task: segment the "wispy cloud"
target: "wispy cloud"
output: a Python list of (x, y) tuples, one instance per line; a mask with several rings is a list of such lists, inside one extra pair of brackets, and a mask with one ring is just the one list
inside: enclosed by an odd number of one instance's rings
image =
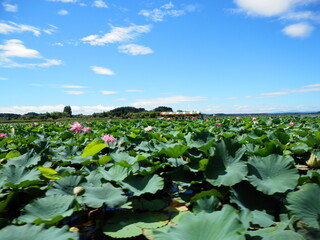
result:
[(157, 22), (162, 22), (166, 16), (175, 17), (183, 16), (184, 15), (188, 12), (191, 12), (195, 10), (197, 6), (193, 5), (189, 5), (182, 9), (175, 9), (175, 7), (173, 3), (171, 2), (168, 3), (163, 5), (158, 8), (155, 8), (151, 10), (148, 10), (144, 9), (139, 12), (139, 15), (141, 15), (152, 21)]
[(63, 91), (66, 93), (72, 95), (81, 95), (86, 93), (83, 91)]
[(93, 6), (99, 8), (108, 8), (108, 6), (104, 1), (100, 0), (96, 0), (93, 2)]
[(318, 84), (307, 85), (297, 89), (289, 89), (273, 92), (259, 94), (262, 96), (269, 96), (285, 95), (295, 93), (313, 92), (315, 92), (320, 91), (320, 83)]
[(3, 5), (5, 11), (10, 12), (17, 12), (18, 10), (18, 5), (16, 4), (3, 3), (2, 5)]
[(304, 38), (310, 36), (310, 35), (314, 29), (314, 27), (307, 23), (298, 23), (296, 24), (292, 24), (288, 26), (287, 26), (282, 30), (284, 34), (285, 34), (291, 37), (295, 37)]
[(0, 33), (3, 34), (17, 33), (28, 32), (32, 32), (35, 36), (39, 36), (41, 35), (41, 31), (40, 29), (30, 25), (20, 24), (15, 23), (10, 21), (2, 21), (4, 22), (0, 22)]
[(173, 104), (187, 102), (191, 102), (205, 100), (206, 98), (207, 97), (199, 96), (194, 97), (182, 96), (173, 96), (169, 97), (158, 98), (148, 99), (142, 99), (135, 102), (131, 103), (132, 106), (137, 107), (142, 107), (159, 106), (167, 104)]
[(143, 92), (143, 90), (141, 90), (130, 89), (128, 90), (124, 91), (126, 92)]
[(126, 45), (122, 45), (118, 47), (119, 52), (128, 54), (129, 55), (135, 55), (133, 56), (139, 55), (143, 55), (152, 54), (153, 52), (153, 50), (151, 48), (135, 44), (128, 44)]
[(95, 45), (102, 46), (111, 43), (123, 42), (125, 41), (132, 40), (137, 37), (143, 33), (146, 33), (150, 31), (151, 27), (150, 25), (140, 25), (142, 26), (132, 25), (134, 26), (124, 27), (114, 27), (112, 26), (111, 32), (108, 33), (100, 36), (101, 35), (90, 35), (81, 39), (81, 41), (88, 43), (91, 45)]
[(115, 94), (118, 92), (116, 91), (110, 91), (104, 90), (100, 92), (105, 95), (110, 95)]
[(114, 75), (114, 72), (111, 70), (107, 68), (96, 66), (92, 66), (90, 67), (96, 74), (107, 75)]
[[(10, 39), (12, 40), (8, 40), (4, 41), (4, 45), (0, 45), (0, 66), (9, 68), (12, 67), (47, 67), (57, 65), (61, 65), (62, 61), (61, 60), (51, 59), (46, 59), (43, 57), (41, 55), (38, 51), (34, 49), (30, 49), (24, 46), (22, 41), (17, 39)], [(19, 58), (38, 59), (42, 61), (43, 62), (37, 63), (17, 63), (12, 59)]]
[(4, 81), (9, 79), (8, 78), (2, 77), (0, 77), (0, 81)]
[(67, 10), (63, 9), (60, 10), (60, 12), (59, 10), (57, 14), (60, 15), (65, 16), (63, 15), (68, 15), (69, 13)]
[(41, 35), (42, 31), (43, 32), (50, 35), (56, 31), (59, 28), (53, 25), (49, 25), (49, 28), (43, 29), (38, 28), (33, 26), (24, 24), (20, 24), (10, 21), (3, 21), (1, 22), (0, 23), (0, 34), (6, 34), (6, 35), (14, 33), (20, 33), (29, 32), (33, 33), (33, 35), (37, 36), (37, 37)]

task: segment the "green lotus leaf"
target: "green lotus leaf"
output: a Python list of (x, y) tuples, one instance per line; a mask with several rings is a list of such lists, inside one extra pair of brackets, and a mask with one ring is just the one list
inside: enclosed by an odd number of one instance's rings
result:
[(41, 223), (53, 224), (59, 221), (64, 217), (69, 216), (73, 213), (74, 202), (74, 198), (72, 196), (64, 195), (53, 195), (45, 197), (33, 200), (33, 201), (25, 206), (23, 210), (23, 214), (17, 219), (21, 222), (34, 223), (32, 222)]
[(287, 199), (288, 203), (287, 207), (290, 212), (297, 217), (297, 218), (308, 226), (313, 228), (320, 229), (319, 219), (320, 213), (320, 186), (314, 183), (311, 183), (301, 186), (300, 190), (296, 192), (289, 193)]
[(110, 154), (110, 155), (115, 162), (121, 162), (123, 161), (129, 164), (129, 165), (133, 165), (135, 162), (136, 160), (137, 159), (131, 156), (126, 152), (116, 152), (118, 153), (114, 153)]
[(124, 188), (128, 188), (129, 190), (133, 192), (134, 196), (139, 196), (145, 193), (155, 193), (159, 190), (163, 189), (164, 185), (164, 179), (160, 177), (157, 175), (148, 175), (144, 177), (143, 177), (136, 175), (131, 175), (125, 179), (121, 182)]
[(203, 211), (210, 213), (214, 211), (215, 211), (215, 209), (220, 202), (217, 198), (213, 196), (208, 196), (210, 197), (204, 197), (197, 200), (194, 205), (192, 211), (196, 214), (197, 214)]
[(186, 214), (180, 219), (179, 224), (173, 227), (167, 232), (162, 232), (154, 231), (155, 235), (155, 240), (245, 240), (245, 236), (240, 233), (244, 231), (243, 227), (237, 218), (237, 211), (229, 205), (225, 205), (222, 210), (217, 212), (209, 213), (202, 212), (197, 215), (190, 214)]
[(255, 231), (248, 231), (245, 233), (251, 236), (255, 236), (259, 237), (263, 240), (305, 240), (301, 235), (291, 230), (286, 230), (288, 224), (284, 222), (278, 222), (276, 226), (257, 230)]
[(76, 240), (80, 237), (78, 237), (78, 233), (74, 233), (68, 232), (68, 228), (66, 227), (60, 228), (52, 227), (48, 228), (44, 228), (44, 226), (37, 226), (29, 224), (28, 224), (21, 226), (17, 226), (11, 225), (4, 228), (0, 230), (0, 239), (3, 240), (45, 240), (43, 239), (50, 240)]
[(167, 148), (164, 150), (162, 152), (171, 158), (178, 158), (182, 156), (189, 148), (188, 146), (176, 145), (175, 146)]
[(18, 167), (30, 167), (35, 165), (41, 160), (41, 156), (37, 154), (35, 155), (34, 156), (32, 151), (31, 151), (17, 157), (13, 158), (12, 157), (9, 161), (8, 159), (8, 165), (14, 165)]
[(2, 178), (6, 186), (8, 186), (14, 188), (25, 187), (33, 184), (39, 182), (39, 177), (41, 173), (39, 170), (33, 169), (29, 170), (24, 167), (18, 167), (14, 165), (8, 165), (1, 169), (0, 174), (0, 179)]
[(259, 190), (266, 194), (271, 195), (277, 192), (283, 193), (290, 189), (294, 189), (297, 184), (299, 177), (297, 169), (294, 166), (292, 157), (288, 156), (284, 156), (278, 155), (273, 154), (266, 157), (261, 157), (253, 156), (248, 162), (248, 167), (249, 171), (248, 178), (249, 182)]
[(103, 149), (109, 146), (101, 140), (95, 140), (87, 145), (83, 151), (82, 156), (81, 154), (82, 158), (83, 158), (94, 155), (98, 153)]
[(83, 185), (84, 179), (82, 176), (77, 176), (71, 175), (73, 176), (68, 176), (61, 178), (53, 183), (53, 187), (46, 192), (46, 194), (47, 196), (59, 194), (57, 195), (74, 195), (73, 190), (74, 188), (78, 186)]
[(99, 171), (103, 176), (106, 180), (111, 181), (121, 181), (125, 179), (126, 177), (130, 175), (131, 171), (130, 169), (119, 165), (114, 165), (107, 171), (103, 168), (102, 167), (98, 168)]
[(206, 168), (205, 173), (206, 180), (210, 183), (215, 186), (220, 186), (222, 185), (227, 186), (231, 186), (243, 180), (247, 173), (247, 169), (246, 162), (242, 160), (242, 158), (246, 150), (244, 146), (239, 145), (238, 143), (233, 140), (224, 140), (226, 141), (221, 141), (215, 144), (215, 148), (216, 148), (214, 156), (210, 157)]
[(98, 208), (104, 205), (108, 206), (109, 207), (117, 207), (122, 205), (127, 201), (127, 197), (123, 195), (125, 194), (124, 193), (121, 189), (113, 187), (113, 185), (109, 183), (108, 183), (101, 187), (89, 187), (85, 186), (85, 192), (79, 199), (78, 197), (78, 201), (85, 204), (90, 207), (94, 208)]
[(104, 235), (110, 236), (114, 238), (128, 238), (138, 236), (143, 233), (142, 229), (153, 229), (162, 227), (168, 223), (168, 216), (165, 214), (153, 212), (139, 213), (132, 213), (118, 212), (116, 215), (107, 221), (103, 228)]

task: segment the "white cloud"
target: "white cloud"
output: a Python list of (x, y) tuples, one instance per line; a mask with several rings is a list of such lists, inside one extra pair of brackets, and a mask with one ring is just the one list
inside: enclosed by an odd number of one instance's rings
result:
[(288, 12), (298, 5), (305, 4), (312, 2), (314, 2), (314, 0), (253, 0), (234, 0), (240, 9), (242, 11), (250, 15), (258, 15), (268, 17), (274, 16), (278, 16), (287, 12)]
[(135, 44), (130, 44), (126, 45), (122, 45), (118, 47), (119, 51), (127, 54), (136, 56), (137, 55), (144, 55), (153, 53), (153, 50), (151, 48)]
[(114, 72), (111, 70), (107, 68), (95, 66), (91, 66), (92, 71), (93, 71), (98, 74), (105, 75), (114, 75)]
[(183, 10), (179, 10), (173, 9), (174, 7), (173, 3), (171, 2), (168, 3), (163, 5), (159, 8), (156, 8), (152, 10), (145, 10), (145, 9), (140, 11), (139, 14), (155, 22), (159, 22), (163, 21), (165, 16), (178, 17), (186, 14), (186, 10), (182, 9)]
[(162, 105), (179, 103), (188, 102), (199, 101), (207, 99), (205, 98), (207, 97), (198, 96), (194, 97), (182, 96), (174, 96), (170, 97), (157, 98), (149, 99), (145, 99), (139, 100), (130, 104), (135, 107), (143, 107), (158, 106)]
[[(32, 106), (16, 106), (4, 107), (0, 107), (0, 112), (12, 113), (21, 114), (25, 114), (29, 112), (43, 113), (50, 112), (62, 112), (65, 106), (66, 105), (60, 104), (56, 105), (52, 105)], [(105, 106), (101, 105), (89, 106), (83, 106), (71, 105), (72, 112), (75, 114), (91, 114), (93, 113), (109, 111), (117, 107), (118, 106)]]
[(287, 26), (282, 30), (284, 34), (285, 34), (291, 37), (298, 37), (302, 38), (310, 36), (310, 35), (314, 29), (314, 27), (307, 23), (296, 23), (298, 24), (294, 24)]
[(141, 90), (130, 89), (128, 90), (124, 91), (126, 92), (143, 92), (143, 90)]
[(64, 16), (62, 15), (68, 15), (69, 13), (67, 10), (63, 9), (60, 10), (60, 12), (59, 10), (57, 14), (60, 15)]
[(31, 32), (36, 36), (40, 36), (41, 32), (41, 30), (40, 29), (30, 25), (20, 24), (15, 23), (10, 21), (5, 21), (0, 23), (0, 33), (3, 34), (18, 33), (27, 32)]
[(94, 0), (93, 6), (99, 8), (108, 8), (107, 4), (103, 1), (101, 0), (96, 0), (95, 2)]
[(4, 3), (2, 4), (5, 10), (5, 11), (10, 12), (17, 12), (18, 10), (18, 5), (16, 4), (13, 5), (13, 4)]
[(308, 11), (298, 11), (296, 12), (290, 12), (281, 17), (281, 19), (286, 20), (307, 20), (320, 21), (320, 15), (315, 13), (316, 12)]
[(86, 93), (83, 91), (63, 91), (66, 93), (72, 95), (81, 95)]
[(307, 85), (297, 89), (290, 89), (279, 91), (267, 93), (263, 93), (259, 95), (263, 96), (268, 96), (285, 95), (295, 93), (312, 92), (316, 92), (320, 91), (320, 83), (316, 83), (318, 84)]
[(59, 42), (55, 43), (52, 45), (63, 47), (65, 45), (63, 43)]
[(77, 89), (81, 89), (88, 88), (86, 86), (74, 85), (61, 85), (60, 88), (68, 88)]
[[(0, 66), (7, 67), (7, 68), (14, 67), (47, 67), (56, 65), (60, 65), (62, 64), (61, 60), (51, 59), (46, 59), (42, 57), (40, 53), (36, 50), (32, 49), (30, 49), (24, 46), (22, 41), (17, 39), (10, 39), (12, 40), (8, 40), (4, 41), (4, 45), (0, 45)], [(23, 63), (23, 64), (13, 61), (14, 58), (23, 58), (40, 59), (45, 62), (37, 63)]]
[(29, 58), (39, 58), (41, 57), (39, 52), (37, 50), (31, 49), (26, 48), (21, 40), (13, 39), (11, 40), (7, 40), (4, 45), (0, 45), (0, 50), (3, 50), (3, 52), (0, 52), (0, 57), (8, 58), (12, 57)]
[(100, 92), (105, 95), (110, 95), (115, 94), (118, 92), (116, 91), (107, 91), (105, 90)]
[(2, 77), (0, 77), (0, 81), (4, 81), (9, 79), (8, 78)]
[(102, 46), (109, 43), (123, 42), (124, 41), (132, 40), (137, 37), (143, 33), (146, 33), (150, 31), (151, 27), (150, 25), (140, 25), (142, 26), (132, 25), (134, 26), (126, 27), (114, 27), (112, 26), (111, 32), (108, 33), (101, 36), (99, 35), (90, 35), (81, 39), (83, 42), (87, 42), (91, 45), (97, 45)]

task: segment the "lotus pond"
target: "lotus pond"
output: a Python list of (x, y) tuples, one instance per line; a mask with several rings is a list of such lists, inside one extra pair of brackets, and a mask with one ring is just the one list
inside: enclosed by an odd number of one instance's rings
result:
[(167, 119), (60, 123), (0, 125), (0, 239), (5, 240), (127, 239), (138, 240), (314, 240), (320, 239), (320, 117), (293, 116), (223, 117), (201, 120), (172, 120)]

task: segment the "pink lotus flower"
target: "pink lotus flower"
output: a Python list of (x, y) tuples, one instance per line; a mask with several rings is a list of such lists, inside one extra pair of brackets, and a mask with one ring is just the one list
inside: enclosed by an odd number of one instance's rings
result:
[(194, 120), (196, 118), (192, 117), (191, 120)]
[(88, 132), (92, 129), (89, 127), (84, 127), (83, 130), (84, 132)]
[(241, 119), (239, 118), (241, 117), (236, 117), (237, 120)]
[(149, 126), (143, 129), (146, 131), (151, 131), (153, 129), (152, 126)]
[(294, 126), (295, 124), (294, 120), (293, 122), (292, 120), (289, 124), (289, 126)]
[(213, 113), (212, 118), (215, 118), (218, 117), (214, 114)]
[(55, 122), (56, 126), (57, 125), (61, 124), (59, 122)]
[(219, 126), (222, 126), (222, 123), (218, 123), (215, 125)]
[(100, 138), (106, 142), (106, 143), (111, 142), (116, 142), (117, 141), (114, 137), (114, 136), (110, 134), (110, 135), (105, 134), (105, 135)]
[(74, 124), (69, 126), (72, 128), (69, 130), (76, 132), (77, 133), (81, 133), (82, 127), (80, 123), (76, 121), (77, 122), (72, 123)]
[(258, 118), (254, 117), (253, 116), (252, 121), (256, 121), (257, 119)]
[(0, 133), (0, 137), (4, 137), (7, 136), (7, 133)]
[(40, 124), (36, 122), (33, 123), (34, 126), (38, 126)]
[(172, 119), (171, 118), (167, 118), (168, 121)]

